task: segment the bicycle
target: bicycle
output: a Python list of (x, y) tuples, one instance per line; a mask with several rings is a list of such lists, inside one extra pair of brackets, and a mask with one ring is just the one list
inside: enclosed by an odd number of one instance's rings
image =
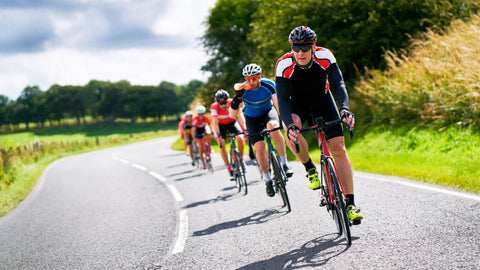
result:
[(283, 207), (287, 206), (287, 212), (291, 212), (291, 208), (286, 188), (286, 183), (288, 179), (284, 170), (280, 163), (279, 157), (274, 148), (272, 142), (270, 135), (271, 132), (282, 129), (280, 126), (272, 129), (265, 129), (262, 131), (253, 135), (259, 134), (263, 136), (265, 141), (266, 141), (268, 146), (268, 150), (269, 168), (273, 172), (274, 188), (276, 194), (280, 193), (283, 203)]
[(243, 186), (243, 192), (245, 196), (248, 192), (246, 177), (246, 172), (245, 174), (246, 169), (239, 151), (236, 145), (236, 136), (237, 136), (245, 133), (243, 132), (234, 134), (230, 133), (227, 137), (230, 142), (230, 147), (229, 160), (232, 167), (233, 172), (238, 191), (239, 192), (241, 191)]
[(198, 146), (196, 141), (193, 141), (192, 144), (192, 165), (198, 168), (201, 168), (201, 160), (200, 158)]
[[(320, 194), (321, 199), (320, 204), (321, 207), (326, 207), (327, 211), (334, 220), (338, 230), (338, 234), (345, 236), (348, 246), (351, 246), (351, 235), (350, 228), (352, 225), (347, 213), (346, 204), (346, 198), (342, 184), (339, 178), (335, 163), (329, 152), (325, 135), (326, 130), (331, 126), (343, 123), (341, 118), (339, 119), (327, 122), (321, 117), (314, 119), (315, 125), (300, 129), (297, 131), (303, 132), (311, 130), (315, 130), (320, 150), (321, 177)], [(350, 136), (353, 140), (353, 133), (349, 125)], [(297, 153), (298, 153), (298, 143), (295, 144)]]
[[(211, 159), (211, 147), (206, 141), (205, 134), (203, 134), (203, 136), (201, 140), (203, 145), (202, 147), (203, 147), (204, 158), (203, 159), (205, 163), (206, 167), (206, 168), (209, 172), (213, 173), (213, 167)], [(202, 166), (201, 162), (199, 162), (199, 166)]]

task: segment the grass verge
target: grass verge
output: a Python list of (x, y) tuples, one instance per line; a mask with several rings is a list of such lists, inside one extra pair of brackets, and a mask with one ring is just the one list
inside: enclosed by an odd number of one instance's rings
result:
[[(394, 128), (388, 127), (376, 128), (365, 133), (357, 132), (355, 140), (350, 141), (346, 135), (346, 141), (349, 155), (355, 170), (386, 175), (398, 176), (421, 181), (455, 188), (476, 193), (480, 193), (480, 141), (480, 133), (467, 129), (461, 129), (453, 127), (441, 130), (431, 128), (419, 129), (415, 127)], [(318, 164), (320, 156), (315, 136), (311, 133), (306, 135), (310, 145), (310, 154), (313, 161)], [(179, 138), (171, 148), (183, 151), (183, 143)], [(291, 151), (287, 151), (289, 160), (297, 160)], [(212, 146), (218, 154), (219, 150), (212, 139)], [(248, 154), (247, 146), (244, 154)]]
[(469, 129), (448, 128), (443, 130), (425, 129), (418, 129), (413, 127), (395, 129), (389, 128), (377, 128), (359, 136), (348, 148), (348, 152), (355, 170), (405, 177), (411, 179), (460, 189), (476, 193), (480, 193), (480, 150), (480, 138), (479, 134)]

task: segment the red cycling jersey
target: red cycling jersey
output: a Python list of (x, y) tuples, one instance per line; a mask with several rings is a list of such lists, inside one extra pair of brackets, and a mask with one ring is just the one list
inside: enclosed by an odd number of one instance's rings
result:
[(229, 115), (229, 111), (228, 109), (231, 105), (232, 100), (230, 97), (228, 100), (228, 105), (227, 110), (222, 110), (218, 102), (216, 102), (212, 103), (210, 109), (211, 113), (211, 117), (214, 118), (214, 117), (218, 118), (218, 123), (224, 125), (230, 124), (236, 120), (235, 118), (231, 118)]
[(211, 120), (210, 119), (207, 115), (203, 115), (203, 120), (200, 119), (198, 115), (192, 119), (192, 127), (203, 128), (205, 128), (206, 124), (211, 124)]

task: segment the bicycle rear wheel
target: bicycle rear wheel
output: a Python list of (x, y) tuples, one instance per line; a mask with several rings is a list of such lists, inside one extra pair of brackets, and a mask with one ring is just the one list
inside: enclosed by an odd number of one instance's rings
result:
[(271, 155), (271, 164), (273, 169), (274, 175), (274, 179), (277, 193), (280, 193), (283, 202), (283, 206), (287, 208), (287, 212), (291, 212), (291, 208), (285, 184), (287, 179), (285, 173), (280, 165), (278, 157), (275, 155)]
[(330, 176), (332, 183), (335, 199), (335, 203), (337, 215), (337, 221), (340, 228), (341, 226), (344, 235), (346, 239), (348, 246), (351, 246), (351, 236), (350, 227), (351, 223), (347, 213), (345, 199), (342, 188), (341, 189), (340, 183), (332, 159), (327, 159), (328, 172)]
[(236, 148), (234, 151), (235, 158), (236, 176), (238, 183), (239, 190), (238, 190), (240, 193), (242, 186), (243, 188), (243, 193), (246, 195), (248, 192), (247, 183), (245, 173), (245, 169), (242, 163), (241, 157), (239, 152)]

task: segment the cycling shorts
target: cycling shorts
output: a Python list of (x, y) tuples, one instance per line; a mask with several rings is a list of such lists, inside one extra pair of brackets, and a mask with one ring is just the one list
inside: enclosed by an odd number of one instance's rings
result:
[(255, 134), (255, 135), (249, 136), (249, 141), (253, 146), (256, 142), (264, 140), (263, 139), (263, 135), (254, 133), (258, 133), (262, 131), (267, 127), (267, 123), (271, 121), (275, 121), (279, 122), (279, 117), (278, 119), (277, 111), (272, 107), (271, 109), (262, 115), (258, 117), (253, 117), (245, 116), (245, 120), (248, 134), (254, 134)]
[(222, 138), (226, 138), (227, 136), (227, 131), (231, 133), (232, 134), (237, 134), (242, 132), (240, 125), (237, 120), (233, 122), (228, 124), (219, 124), (219, 128), (220, 134)]
[[(298, 106), (292, 106), (292, 113), (298, 115), (301, 120), (303, 125), (307, 124), (310, 125), (314, 125), (314, 119), (321, 116), (326, 122), (334, 120), (341, 119), (335, 102), (331, 93), (325, 96), (329, 97), (321, 100), (318, 105), (313, 108), (304, 107)], [(341, 124), (337, 124), (328, 128), (325, 134), (327, 140), (330, 139), (341, 136), (343, 136), (343, 129)]]
[(210, 129), (209, 129), (205, 127), (198, 127), (196, 128), (195, 137), (197, 139), (202, 139), (205, 135), (210, 134)]

